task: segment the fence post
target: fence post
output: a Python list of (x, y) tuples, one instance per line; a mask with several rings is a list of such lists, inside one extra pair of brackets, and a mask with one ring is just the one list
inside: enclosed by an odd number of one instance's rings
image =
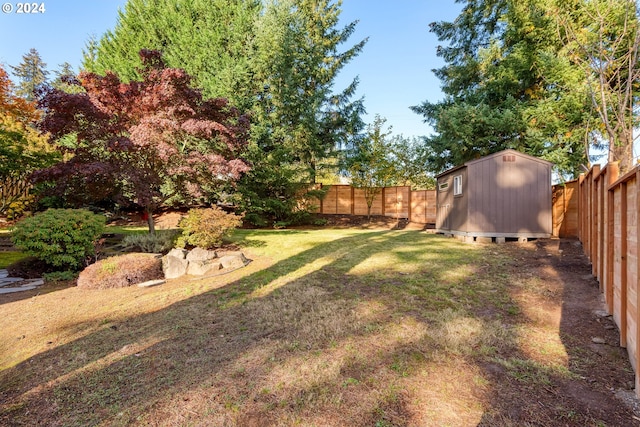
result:
[(351, 192), (350, 191), (351, 204), (350, 209), (351, 215), (354, 215), (355, 209), (355, 189), (352, 185), (350, 186)]
[(412, 194), (410, 186), (409, 188), (407, 188), (408, 208), (408, 212), (407, 217), (408, 215), (408, 221), (411, 222), (412, 210)]
[(607, 185), (607, 230), (605, 236), (605, 242), (607, 262), (607, 267), (605, 285), (605, 299), (607, 306), (607, 310), (609, 314), (613, 314), (613, 304), (614, 288), (613, 277), (614, 255), (613, 251), (614, 247), (614, 191), (611, 187), (618, 178), (619, 174), (619, 165), (616, 161), (608, 164)]
[(601, 292), (605, 291), (606, 274), (605, 267), (605, 261), (607, 254), (607, 239), (606, 241), (607, 233), (608, 213), (607, 209), (608, 205), (607, 204), (609, 181), (612, 174), (611, 168), (607, 166), (604, 171), (604, 176), (602, 176), (599, 182), (599, 195), (600, 225), (598, 231), (599, 235), (597, 279), (599, 283), (599, 288)]
[(598, 200), (596, 176), (600, 174), (600, 165), (595, 165), (592, 171), (592, 175), (590, 181), (590, 195), (591, 193), (590, 202), (591, 217), (590, 226), (590, 258), (592, 262), (592, 274), (595, 273), (593, 266), (597, 260), (597, 242), (598, 238), (597, 234), (599, 218), (598, 215), (598, 205), (597, 200)]
[(386, 187), (383, 187), (382, 190), (381, 194), (382, 204), (382, 216), (386, 216), (386, 208), (385, 210), (386, 204)]
[(628, 296), (627, 257), (628, 244), (627, 240), (628, 226), (627, 222), (628, 208), (627, 182), (623, 182), (621, 185), (621, 201), (620, 236), (621, 240), (620, 245), (621, 268), (620, 275), (620, 302), (621, 306), (620, 321), (620, 346), (627, 348), (627, 300)]
[[(640, 369), (640, 288), (639, 290), (640, 284), (636, 283), (636, 288), (636, 331), (635, 342), (636, 346), (635, 357), (636, 361), (635, 366), (635, 383), (636, 397), (640, 397), (640, 377), (639, 373)], [(636, 258), (636, 278), (639, 283), (640, 281), (640, 168), (638, 168), (635, 175), (636, 183), (636, 204), (635, 209), (637, 213), (636, 216), (636, 249), (637, 253)]]
[(584, 243), (584, 226), (585, 222), (584, 207), (584, 202), (583, 200), (585, 191), (584, 190), (584, 182), (585, 174), (580, 174), (578, 181), (578, 190), (577, 194), (578, 204), (578, 237), (580, 242)]

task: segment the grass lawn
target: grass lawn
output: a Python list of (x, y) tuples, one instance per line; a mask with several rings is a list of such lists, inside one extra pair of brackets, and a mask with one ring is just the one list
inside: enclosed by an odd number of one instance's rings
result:
[(17, 251), (0, 251), (0, 269), (4, 269), (11, 264), (27, 257), (24, 253)]
[(137, 234), (148, 233), (148, 226), (127, 226), (107, 225), (104, 231), (105, 233), (122, 234)]
[[(238, 230), (232, 238), (252, 261), (247, 267), (222, 276), (199, 280), (174, 279), (159, 287), (87, 291), (73, 287), (0, 306), (4, 326), (0, 330), (0, 425), (125, 425), (350, 426), (449, 425), (453, 426), (500, 425), (503, 415), (491, 415), (497, 391), (512, 384), (515, 395), (544, 392), (553, 381), (571, 381), (576, 375), (568, 369), (567, 353), (559, 337), (559, 328), (533, 322), (524, 313), (528, 306), (512, 289), (542, 298), (539, 281), (524, 278), (517, 283), (507, 271), (515, 260), (506, 245), (470, 245), (420, 231), (322, 230)], [(596, 425), (591, 417), (558, 404), (557, 417), (573, 415), (577, 425)], [(533, 398), (533, 412), (539, 407)]]

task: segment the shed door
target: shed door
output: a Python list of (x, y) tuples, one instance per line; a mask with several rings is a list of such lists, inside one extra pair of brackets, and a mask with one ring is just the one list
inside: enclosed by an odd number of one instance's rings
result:
[(438, 219), (437, 220), (437, 224), (439, 224), (439, 228), (449, 230), (451, 229), (449, 212), (450, 208), (449, 204), (438, 205), (437, 212)]

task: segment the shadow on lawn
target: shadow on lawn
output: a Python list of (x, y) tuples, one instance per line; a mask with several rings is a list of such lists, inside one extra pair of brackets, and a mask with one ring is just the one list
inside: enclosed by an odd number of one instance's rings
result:
[[(511, 419), (507, 408), (500, 405), (501, 395), (490, 384), (477, 393), (469, 385), (455, 384), (456, 372), (450, 373), (451, 384), (441, 384), (423, 372), (434, 359), (435, 350), (446, 351), (427, 334), (439, 325), (434, 313), (444, 310), (451, 313), (452, 324), (457, 310), (482, 321), (482, 316), (501, 318), (515, 302), (506, 295), (499, 295), (502, 306), (489, 309), (459, 290), (503, 267), (490, 266), (485, 270), (476, 269), (489, 250), (474, 246), (453, 245), (450, 240), (421, 233), (380, 231), (359, 233), (322, 244), (250, 274), (219, 289), (180, 301), (159, 311), (131, 318), (116, 324), (107, 323), (101, 329), (82, 338), (40, 354), (0, 374), (0, 421), (3, 425), (186, 424), (259, 426), (301, 424), (381, 426), (406, 425), (418, 409), (411, 394), (420, 391), (421, 381), (435, 381), (437, 386), (456, 386), (480, 407), (495, 406), (497, 412), (483, 420)], [(376, 269), (375, 257), (391, 253), (400, 261), (422, 268), (409, 272)], [(483, 375), (505, 381), (472, 350), (459, 356), (462, 365), (475, 366)], [(465, 418), (465, 413), (451, 414), (450, 423), (469, 426), (483, 415), (477, 411)], [(262, 245), (254, 235), (245, 235), (242, 244)], [(512, 343), (517, 341), (517, 329), (509, 329)]]
[[(519, 306), (523, 324), (528, 324), (531, 332), (538, 329), (546, 332), (548, 339), (534, 341), (540, 346), (535, 348), (527, 341), (503, 363), (492, 362), (485, 365), (485, 370), (494, 385), (488, 410), (477, 426), (515, 425), (566, 426), (627, 426), (635, 424), (633, 411), (622, 403), (611, 391), (629, 388), (629, 383), (633, 386), (633, 374), (624, 350), (618, 346), (616, 331), (608, 326), (609, 320), (598, 317), (597, 312), (602, 310), (597, 282), (591, 277), (591, 267), (578, 241), (569, 239), (555, 240), (544, 239), (513, 251), (510, 272), (516, 282), (510, 291)], [(594, 344), (592, 337), (606, 337), (606, 345)], [(550, 331), (558, 331), (554, 337)]]
[[(374, 298), (383, 291), (369, 276), (361, 278), (346, 273), (373, 255), (406, 245), (406, 234), (385, 231), (363, 233), (322, 244), (227, 285), (223, 288), (181, 301), (157, 312), (130, 318), (118, 324), (111, 324), (85, 337), (40, 354), (0, 374), (1, 402), (0, 421), (6, 425), (96, 424), (101, 422), (123, 424), (141, 422), (148, 416), (161, 425), (166, 416), (176, 416), (169, 407), (175, 400), (188, 407), (180, 398), (204, 388), (210, 399), (208, 421), (249, 425), (255, 420), (273, 416), (273, 394), (256, 392), (248, 404), (246, 392), (255, 389), (250, 383), (269, 383), (269, 372), (309, 351), (328, 352), (345, 338), (369, 334), (352, 312), (357, 301)], [(280, 393), (275, 405), (286, 416), (305, 413), (307, 406), (330, 404), (315, 395), (327, 387), (319, 379), (309, 384), (292, 385), (290, 390)], [(383, 420), (385, 409), (403, 413), (400, 401), (383, 393), (367, 405), (357, 408), (351, 421), (365, 425), (377, 417)], [(268, 294), (245, 303), (234, 303), (234, 299), (266, 286), (278, 277), (300, 270), (313, 261), (328, 257), (322, 266), (299, 277)], [(438, 239), (426, 239), (433, 250), (438, 250)], [(388, 349), (378, 359), (386, 359), (396, 350)], [(316, 396), (318, 402), (309, 401), (309, 396)], [(237, 408), (249, 405), (246, 412)], [(461, 257), (453, 262), (465, 263)]]

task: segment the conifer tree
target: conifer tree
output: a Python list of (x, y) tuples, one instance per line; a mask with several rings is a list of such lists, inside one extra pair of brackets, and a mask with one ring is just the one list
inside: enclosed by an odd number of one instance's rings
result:
[(44, 62), (36, 49), (32, 47), (27, 54), (23, 55), (21, 63), (17, 66), (11, 66), (12, 74), (18, 78), (18, 82), (16, 92), (17, 95), (23, 97), (29, 101), (34, 101), (36, 90), (39, 86), (47, 82), (47, 76), (49, 73)]
[(466, 0), (463, 10), (454, 22), (440, 22), (431, 24), (431, 29), (445, 45), (438, 47), (438, 53), (445, 61), (445, 66), (433, 71), (441, 81), (445, 98), (438, 102), (427, 102), (412, 108), (434, 127), (435, 134), (426, 138), (430, 167), (436, 172), (506, 148), (513, 148), (554, 162), (559, 173), (576, 176), (589, 161), (588, 150), (593, 141), (593, 112), (580, 70), (575, 68), (563, 53), (564, 44), (558, 36), (556, 24), (547, 0)]

